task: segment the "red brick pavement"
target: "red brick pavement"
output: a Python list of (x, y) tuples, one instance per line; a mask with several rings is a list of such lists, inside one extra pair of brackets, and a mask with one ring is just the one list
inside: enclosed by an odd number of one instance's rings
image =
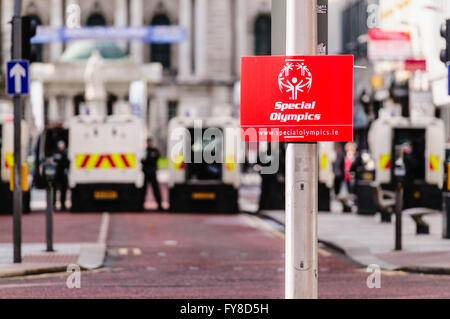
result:
[[(96, 242), (102, 216), (102, 213), (86, 214), (55, 213), (54, 218), (54, 243), (85, 242)], [(23, 243), (34, 243), (45, 242), (45, 213), (41, 212), (34, 212), (29, 215), (23, 215), (22, 222)], [(0, 243), (12, 243), (12, 215), (0, 215)]]

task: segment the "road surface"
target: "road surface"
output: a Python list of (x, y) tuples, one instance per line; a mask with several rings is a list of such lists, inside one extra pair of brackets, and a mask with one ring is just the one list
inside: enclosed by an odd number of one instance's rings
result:
[[(0, 298), (213, 298), (284, 298), (284, 240), (283, 235), (257, 218), (249, 215), (210, 215), (155, 213), (124, 213), (112, 214), (107, 238), (108, 252), (104, 268), (81, 273), (81, 289), (68, 289), (66, 283), (69, 273), (62, 273), (0, 280)], [(321, 247), (319, 258), (319, 298), (450, 298), (450, 276), (442, 276), (381, 272), (381, 289), (369, 289), (366, 284), (369, 273), (353, 264), (337, 253)], [(97, 227), (88, 227), (100, 219), (100, 215), (94, 214), (89, 216), (64, 213), (58, 215), (60, 228), (73, 224), (78, 230), (85, 229), (87, 233), (96, 231)], [(43, 214), (36, 213), (24, 219), (43, 218)], [(8, 223), (10, 216), (1, 216), (1, 224)]]

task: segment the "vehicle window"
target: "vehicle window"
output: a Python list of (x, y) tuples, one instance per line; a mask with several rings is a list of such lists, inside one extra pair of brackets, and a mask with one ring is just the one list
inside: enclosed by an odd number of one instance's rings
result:
[[(186, 163), (186, 168), (187, 180), (222, 180), (223, 145), (223, 141), (221, 137), (211, 136), (211, 138), (205, 138), (204, 134), (207, 129), (203, 129), (202, 136), (194, 136), (194, 129), (189, 129), (191, 140), (191, 163)], [(210, 164), (204, 161), (203, 154), (210, 154), (215, 157), (222, 160), (218, 163), (215, 162)], [(202, 163), (194, 163), (194, 159), (201, 156), (202, 160)]]

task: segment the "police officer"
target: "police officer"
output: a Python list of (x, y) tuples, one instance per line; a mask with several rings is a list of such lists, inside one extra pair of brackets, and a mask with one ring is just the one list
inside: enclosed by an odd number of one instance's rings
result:
[(149, 182), (152, 186), (154, 197), (157, 202), (159, 211), (163, 211), (161, 196), (158, 182), (156, 173), (157, 169), (157, 161), (160, 156), (159, 150), (153, 146), (152, 139), (148, 137), (147, 142), (146, 156), (142, 161), (145, 177), (144, 192), (146, 192)]
[(340, 194), (342, 183), (344, 182), (345, 178), (345, 153), (344, 153), (342, 145), (340, 143), (336, 143), (335, 146), (336, 158), (333, 162), (332, 164), (332, 168), (334, 175), (334, 190), (336, 197)]
[(403, 183), (404, 191), (404, 208), (414, 207), (414, 205), (420, 205), (420, 202), (414, 197), (415, 189), (414, 181), (416, 180), (416, 176), (420, 166), (419, 162), (414, 155), (414, 145), (409, 141), (407, 141), (402, 144), (403, 157), (403, 161), (405, 166), (405, 174)]
[(64, 141), (59, 141), (57, 145), (58, 149), (53, 155), (56, 166), (55, 182), (54, 189), (54, 194), (53, 199), (55, 204), (56, 200), (56, 192), (58, 188), (60, 192), (61, 211), (65, 211), (66, 209), (65, 203), (66, 199), (66, 195), (68, 186), (68, 176), (67, 178), (70, 163), (67, 154), (66, 145)]

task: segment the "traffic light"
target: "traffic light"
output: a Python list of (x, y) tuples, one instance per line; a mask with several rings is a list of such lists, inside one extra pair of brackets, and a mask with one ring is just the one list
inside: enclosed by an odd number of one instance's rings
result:
[(442, 23), (440, 34), (441, 32), (441, 36), (445, 39), (446, 43), (446, 48), (442, 50), (440, 54), (440, 58), (443, 63), (447, 64), (447, 62), (450, 62), (450, 19), (448, 19), (443, 25)]
[(33, 56), (32, 47), (30, 42), (31, 38), (35, 36), (36, 34), (36, 30), (37, 26), (34, 20), (29, 16), (23, 16), (22, 19), (22, 59), (32, 61), (36, 60)]

